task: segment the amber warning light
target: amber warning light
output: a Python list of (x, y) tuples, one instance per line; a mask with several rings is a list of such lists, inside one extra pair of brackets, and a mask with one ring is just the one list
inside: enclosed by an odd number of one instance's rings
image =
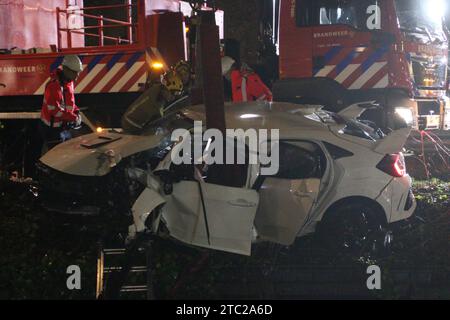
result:
[(155, 62), (151, 63), (151, 68), (155, 70), (160, 70), (164, 68), (164, 64), (160, 62)]

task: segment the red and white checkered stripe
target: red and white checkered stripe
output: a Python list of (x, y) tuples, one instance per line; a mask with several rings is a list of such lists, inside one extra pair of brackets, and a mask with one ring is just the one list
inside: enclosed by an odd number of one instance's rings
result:
[(324, 77), (333, 79), (344, 87), (351, 90), (368, 89), (374, 89), (385, 88), (389, 86), (388, 69), (388, 63), (383, 59), (377, 59), (373, 58), (374, 53), (364, 47), (357, 50), (354, 48), (346, 48), (342, 50), (331, 59), (328, 63), (315, 73), (314, 77)]
[[(131, 65), (126, 66), (130, 58), (134, 54), (125, 54), (108, 69), (108, 64), (111, 59), (112, 55), (105, 55), (91, 70), (87, 67), (97, 56), (86, 56), (83, 60), (83, 69), (78, 78), (75, 85), (75, 94), (81, 94), (129, 92), (136, 92), (140, 90), (140, 85), (146, 82), (149, 65), (154, 61), (164, 62), (164, 60), (159, 52), (157, 48), (151, 48)], [(47, 78), (36, 91), (34, 95), (40, 95), (44, 94), (46, 84), (51, 78)]]
[(323, 67), (314, 77), (330, 77), (350, 90), (367, 89), (386, 88), (389, 84), (388, 79), (387, 62), (376, 62), (366, 71), (363, 73), (357, 71), (361, 66), (361, 64), (351, 64), (338, 74), (332, 77), (329, 76), (336, 67), (336, 65), (331, 65)]

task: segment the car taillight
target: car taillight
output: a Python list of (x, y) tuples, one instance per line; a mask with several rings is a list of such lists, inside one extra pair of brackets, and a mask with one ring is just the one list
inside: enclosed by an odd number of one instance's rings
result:
[(378, 169), (394, 177), (401, 177), (405, 176), (406, 172), (406, 167), (404, 157), (402, 153), (398, 153), (400, 154), (390, 154), (385, 156), (377, 166)]

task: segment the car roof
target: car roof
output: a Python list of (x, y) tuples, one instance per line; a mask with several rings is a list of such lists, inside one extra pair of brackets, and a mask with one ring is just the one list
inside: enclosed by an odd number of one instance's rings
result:
[[(242, 103), (225, 103), (225, 109), (226, 127), (230, 129), (279, 129), (281, 133), (287, 133), (293, 131), (315, 131), (320, 130), (329, 132), (328, 127), (325, 123), (321, 122), (319, 118), (314, 119), (314, 113), (320, 111), (321, 106), (303, 105), (281, 102), (261, 102)], [(196, 121), (205, 121), (205, 109), (203, 104), (186, 108), (182, 110), (184, 115)]]

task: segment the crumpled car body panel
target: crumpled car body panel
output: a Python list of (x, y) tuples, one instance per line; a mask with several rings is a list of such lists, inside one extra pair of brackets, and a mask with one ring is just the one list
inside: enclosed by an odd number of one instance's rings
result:
[[(108, 174), (121, 160), (131, 155), (156, 147), (163, 137), (159, 136), (138, 136), (115, 133), (99, 134), (94, 133), (77, 138), (68, 141), (55, 147), (39, 160), (46, 165), (58, 171), (77, 176), (104, 176)], [(103, 145), (100, 140), (104, 140)]]

